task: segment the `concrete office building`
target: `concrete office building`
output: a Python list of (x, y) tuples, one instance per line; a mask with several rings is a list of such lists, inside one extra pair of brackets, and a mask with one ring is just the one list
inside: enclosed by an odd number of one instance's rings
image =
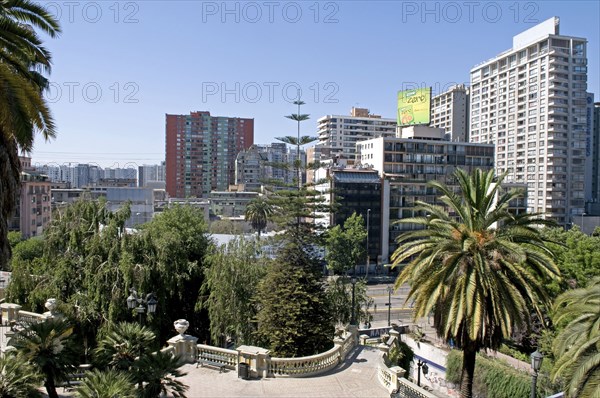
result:
[[(363, 140), (382, 136), (394, 136), (396, 132), (397, 121), (394, 119), (383, 118), (378, 115), (371, 114), (368, 109), (352, 107), (350, 116), (346, 115), (328, 115), (320, 118), (317, 122), (317, 133), (319, 140), (318, 146), (328, 148), (328, 152), (331, 157), (340, 156), (347, 159), (350, 165), (354, 163), (356, 152), (356, 143)], [(321, 150), (314, 153), (324, 152)]]
[(451, 141), (459, 141), (464, 142), (468, 141), (468, 123), (469, 101), (469, 92), (465, 85), (461, 84), (449, 88), (448, 90), (438, 95), (432, 97), (431, 121), (430, 126), (432, 127), (443, 128)]
[(552, 18), (514, 37), (511, 49), (474, 67), (470, 76), (470, 141), (474, 143), (491, 143), (496, 145), (495, 163), (498, 173), (508, 172), (506, 182), (526, 183), (528, 187), (528, 211), (545, 213), (547, 217), (564, 226), (575, 221), (584, 211), (584, 172), (586, 157), (586, 104), (587, 74), (586, 39), (559, 34), (559, 18)]
[(166, 191), (172, 197), (184, 198), (189, 197), (204, 197), (214, 190), (226, 191), (235, 179), (235, 159), (240, 151), (248, 148), (253, 144), (254, 136), (254, 120), (234, 117), (211, 116), (206, 110), (183, 115), (166, 115)]
[(149, 165), (143, 165), (138, 167), (138, 187), (148, 187), (149, 183), (158, 182), (165, 182), (165, 164), (164, 160), (161, 164)]
[(357, 161), (364, 165), (369, 165), (378, 172), (383, 179), (382, 187), (381, 224), (381, 254), (383, 262), (387, 262), (396, 247), (396, 238), (403, 232), (418, 227), (411, 224), (395, 224), (396, 220), (417, 216), (413, 206), (416, 200), (440, 204), (438, 193), (427, 185), (428, 181), (436, 180), (452, 186), (456, 184), (452, 175), (458, 167), (468, 171), (477, 168), (490, 171), (494, 165), (494, 146), (490, 144), (483, 144), (447, 141), (444, 129), (425, 126), (412, 126), (401, 129), (400, 137), (382, 137), (364, 141), (357, 144)]

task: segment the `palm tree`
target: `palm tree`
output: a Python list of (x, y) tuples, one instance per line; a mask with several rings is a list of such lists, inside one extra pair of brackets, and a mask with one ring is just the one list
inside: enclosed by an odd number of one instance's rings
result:
[(180, 398), (186, 398), (185, 391), (189, 388), (176, 378), (184, 376), (186, 374), (180, 370), (181, 362), (179, 357), (175, 356), (160, 351), (155, 353), (141, 357), (139, 362), (136, 365), (138, 377), (143, 380), (143, 387), (140, 395), (143, 398), (155, 398), (168, 395), (173, 397)]
[(94, 358), (96, 363), (99, 368), (113, 368), (118, 370), (127, 371), (133, 366), (137, 358), (151, 351), (152, 346), (156, 338), (154, 333), (146, 327), (133, 323), (127, 323), (123, 322), (113, 326), (107, 332), (100, 340), (97, 347), (94, 351)]
[(557, 359), (553, 371), (553, 378), (555, 382), (559, 377), (567, 381), (566, 397), (600, 397), (600, 278), (596, 277), (587, 287), (568, 291), (559, 296), (555, 302), (553, 320), (556, 325), (561, 323), (568, 322), (565, 328), (558, 334), (553, 344), (553, 351)]
[(43, 90), (48, 89), (48, 82), (43, 73), (50, 72), (51, 54), (42, 46), (42, 42), (33, 28), (37, 28), (53, 38), (61, 31), (58, 21), (42, 7), (28, 0), (2, 0), (0, 4), (0, 169), (0, 254), (0, 269), (5, 268), (10, 252), (10, 247), (7, 240), (7, 223), (16, 205), (16, 200), (20, 182), (20, 163), (18, 157), (18, 150), (27, 152), (31, 150), (35, 132), (40, 132), (46, 140), (55, 135), (55, 126), (47, 104), (42, 95)]
[(19, 355), (39, 370), (45, 377), (44, 383), (49, 398), (58, 398), (56, 390), (56, 383), (67, 380), (69, 374), (76, 370), (79, 358), (74, 346), (73, 328), (66, 320), (52, 318), (42, 322), (29, 324), (10, 339), (9, 345), (15, 347)]
[(260, 239), (261, 231), (265, 229), (267, 225), (268, 221), (270, 217), (273, 213), (273, 209), (271, 205), (264, 197), (258, 197), (253, 200), (247, 205), (245, 213), (245, 217), (247, 221), (250, 221), (252, 228), (256, 230), (258, 234), (258, 239)]
[(126, 374), (120, 371), (111, 369), (103, 372), (98, 370), (88, 372), (83, 380), (81, 385), (77, 387), (76, 396), (80, 398), (133, 398), (137, 397), (134, 381)]
[(423, 226), (424, 229), (407, 232), (398, 237), (399, 246), (392, 257), (394, 266), (400, 266), (406, 259), (408, 263), (397, 278), (395, 288), (409, 282), (411, 286), (407, 301), (414, 299), (414, 318), (424, 317), (433, 312), (437, 334), (446, 340), (453, 339), (463, 351), (463, 367), (461, 375), (461, 396), (471, 398), (476, 354), (481, 348), (497, 349), (504, 338), (509, 338), (513, 330), (529, 324), (530, 307), (540, 313), (539, 307), (550, 303), (544, 287), (544, 279), (559, 277), (559, 271), (553, 261), (553, 256), (537, 226), (552, 223), (540, 219), (538, 214), (512, 215), (508, 210), (509, 203), (521, 194), (515, 190), (501, 193), (500, 188), (503, 176), (495, 180), (493, 170), (486, 172), (477, 169), (471, 174), (459, 169), (454, 174), (458, 182), (459, 192), (455, 193), (452, 188), (436, 181), (428, 183), (442, 196), (438, 198), (446, 207), (419, 202), (414, 209), (425, 215), (399, 221)]
[(21, 357), (8, 353), (0, 357), (0, 397), (4, 398), (19, 397), (26, 397), (28, 398), (41, 397), (41, 393), (37, 390), (41, 382), (42, 378), (35, 368)]

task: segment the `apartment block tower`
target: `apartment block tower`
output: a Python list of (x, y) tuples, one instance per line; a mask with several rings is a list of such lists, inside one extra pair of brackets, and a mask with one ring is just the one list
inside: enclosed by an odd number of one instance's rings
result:
[(506, 182), (526, 183), (528, 188), (528, 212), (541, 212), (564, 227), (584, 212), (584, 172), (586, 156), (586, 102), (587, 76), (586, 39), (559, 34), (559, 18), (554, 17), (514, 37), (512, 48), (472, 68), (470, 76), (470, 141), (474, 143), (492, 143), (496, 145), (495, 162), (498, 173), (507, 172)]
[(451, 141), (455, 141), (464, 142), (468, 141), (468, 124), (469, 102), (469, 89), (463, 84), (452, 86), (446, 91), (433, 97), (431, 111), (431, 127), (443, 128)]
[(317, 134), (320, 142), (317, 145), (328, 149), (331, 157), (339, 156), (347, 159), (349, 165), (353, 164), (356, 156), (356, 143), (368, 139), (384, 136), (395, 136), (397, 123), (396, 119), (383, 118), (378, 115), (371, 114), (368, 109), (353, 107), (349, 116), (335, 115), (329, 115), (319, 118), (317, 122)]
[(248, 148), (253, 144), (254, 136), (254, 119), (233, 117), (213, 116), (207, 111), (192, 112), (188, 115), (166, 115), (166, 189), (169, 196), (178, 198), (195, 197), (206, 197), (212, 190), (225, 191), (235, 180), (235, 159), (240, 151)]

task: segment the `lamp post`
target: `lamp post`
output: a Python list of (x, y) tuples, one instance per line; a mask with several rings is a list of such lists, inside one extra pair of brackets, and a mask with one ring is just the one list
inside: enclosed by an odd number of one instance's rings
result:
[(532, 353), (530, 357), (531, 361), (531, 366), (533, 371), (531, 389), (531, 398), (536, 398), (536, 388), (538, 373), (541, 367), (543, 359), (543, 355), (537, 350), (533, 353)]
[(128, 310), (136, 310), (138, 315), (140, 326), (142, 323), (142, 315), (147, 311), (148, 314), (152, 314), (156, 312), (158, 301), (155, 293), (150, 293), (146, 295), (145, 300), (142, 294), (138, 294), (135, 288), (130, 288), (130, 294), (126, 301)]
[(393, 291), (393, 288), (389, 286), (387, 287), (388, 295), (388, 303), (386, 304), (388, 307), (388, 326), (391, 326), (391, 295)]
[(584, 211), (581, 215), (581, 230), (584, 234), (585, 233), (584, 230), (584, 217), (586, 214)]
[(355, 291), (356, 279), (355, 275), (351, 278), (352, 290), (351, 303), (352, 307), (351, 312), (351, 319), (350, 324), (352, 325), (356, 325), (355, 305)]
[(366, 232), (366, 276), (368, 279), (369, 265), (370, 261), (369, 254), (369, 234), (370, 216), (371, 208), (367, 209)]
[(418, 360), (417, 364), (418, 368), (418, 373), (417, 384), (420, 388), (421, 372), (421, 368), (424, 375), (427, 375), (428, 373), (428, 366), (425, 361)]

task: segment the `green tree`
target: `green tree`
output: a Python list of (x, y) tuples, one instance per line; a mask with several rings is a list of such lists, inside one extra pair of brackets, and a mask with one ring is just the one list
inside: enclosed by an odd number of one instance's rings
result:
[(261, 231), (265, 229), (269, 220), (269, 219), (273, 212), (273, 209), (271, 205), (264, 197), (259, 197), (254, 199), (247, 205), (245, 213), (245, 219), (251, 223), (253, 229), (257, 231), (258, 235), (258, 240), (260, 238)]
[(76, 396), (79, 398), (137, 398), (135, 386), (133, 381), (126, 373), (113, 369), (104, 371), (96, 370), (86, 373), (81, 385), (76, 388)]
[[(341, 325), (349, 324), (351, 322), (352, 310), (352, 286), (344, 276), (333, 276), (328, 278), (326, 290), (330, 311), (334, 322)], [(363, 323), (367, 324), (372, 321), (373, 317), (369, 310), (375, 301), (368, 296), (366, 279), (357, 279), (355, 286), (355, 309), (356, 319), (359, 323)]]
[(209, 266), (205, 270), (205, 279), (202, 288), (203, 296), (198, 304), (208, 310), (210, 323), (211, 340), (217, 344), (224, 345), (224, 336), (230, 336), (238, 344), (253, 344), (253, 334), (256, 328), (254, 322), (257, 310), (254, 298), (257, 286), (265, 274), (265, 264), (266, 260), (257, 256), (257, 247), (255, 242), (238, 238), (224, 246), (214, 248), (207, 258)]
[(459, 169), (454, 174), (458, 182), (460, 192), (456, 193), (449, 187), (436, 181), (428, 183), (441, 195), (440, 200), (446, 207), (417, 202), (415, 209), (425, 215), (399, 221), (419, 225), (425, 228), (401, 234), (398, 239), (399, 246), (393, 256), (394, 267), (408, 262), (396, 280), (396, 289), (408, 282), (411, 286), (407, 300), (414, 299), (414, 318), (426, 317), (433, 311), (437, 334), (446, 340), (453, 339), (463, 352), (463, 366), (461, 378), (461, 397), (472, 397), (473, 377), (477, 352), (482, 348), (498, 349), (503, 339), (509, 338), (513, 330), (529, 324), (530, 307), (540, 314), (540, 306), (549, 305), (549, 297), (544, 287), (547, 280), (559, 277), (559, 271), (553, 261), (553, 254), (536, 226), (549, 224), (534, 214), (511, 215), (508, 211), (509, 202), (519, 197), (519, 192), (511, 191), (501, 194), (499, 188), (503, 178), (494, 179), (494, 170), (487, 172), (477, 169), (470, 174)]
[(93, 347), (98, 329), (106, 322), (113, 323), (134, 319), (135, 315), (125, 305), (131, 287), (145, 294), (155, 292), (158, 297), (157, 312), (145, 319), (157, 331), (160, 341), (164, 341), (173, 334), (171, 326), (176, 319), (185, 318), (192, 324), (191, 333), (199, 337), (207, 336), (208, 324), (206, 314), (195, 310), (203, 278), (204, 256), (211, 244), (201, 211), (187, 206), (175, 206), (164, 211), (134, 234), (128, 233), (124, 225), (130, 214), (129, 206), (125, 206), (114, 213), (109, 211), (105, 200), (92, 201), (81, 200), (57, 212), (45, 234), (43, 256), (32, 261), (13, 261), (13, 277), (8, 288), (8, 300), (22, 304), (26, 310), (42, 312), (47, 298), (54, 297), (62, 303), (61, 312), (73, 318), (86, 347)]
[(304, 114), (300, 113), (301, 106), (306, 104), (300, 98), (300, 93), (298, 93), (298, 99), (293, 102), (298, 108), (298, 113), (285, 116), (287, 118), (297, 122), (297, 137), (289, 136), (278, 138), (277, 139), (288, 144), (295, 145), (297, 146), (296, 153), (297, 158), (294, 163), (295, 173), (295, 178), (297, 182), (298, 190), (300, 190), (302, 186), (302, 169), (301, 154), (300, 150), (302, 146), (314, 141), (314, 138), (307, 136), (300, 136), (301, 126), (301, 122), (309, 120), (310, 116), (309, 114)]
[(567, 382), (566, 397), (600, 397), (600, 276), (591, 281), (587, 287), (568, 291), (559, 296), (554, 304), (553, 320), (555, 324), (568, 323), (560, 332), (553, 343), (553, 349), (556, 362), (553, 371), (553, 381), (561, 378)]
[(600, 276), (600, 236), (590, 236), (585, 234), (576, 226), (567, 231), (561, 228), (544, 228), (542, 231), (543, 235), (549, 240), (560, 243), (549, 245), (556, 254), (556, 263), (560, 270), (563, 278), (552, 283), (548, 287), (552, 297), (556, 297), (561, 293), (570, 288), (579, 287), (585, 287), (589, 281), (595, 277)]
[(23, 241), (23, 238), (21, 232), (17, 231), (9, 231), (7, 237), (11, 250), (14, 249), (15, 246), (22, 241)]
[(29, 363), (22, 357), (13, 355), (9, 352), (4, 355), (0, 356), (0, 398), (33, 398), (42, 397), (38, 389), (42, 382), (42, 378), (35, 367)]
[(18, 156), (18, 151), (31, 152), (35, 133), (39, 131), (46, 140), (55, 135), (55, 126), (48, 106), (41, 93), (50, 86), (45, 74), (51, 70), (51, 54), (43, 45), (42, 41), (36, 30), (41, 31), (50, 37), (56, 37), (60, 32), (59, 21), (42, 7), (29, 0), (5, 0), (0, 3), (0, 77), (0, 269), (6, 269), (11, 247), (7, 238), (8, 221), (17, 204), (21, 168)]
[(19, 355), (37, 368), (40, 373), (46, 378), (44, 384), (49, 398), (58, 398), (56, 383), (67, 379), (68, 375), (75, 370), (79, 360), (79, 356), (74, 346), (73, 329), (69, 322), (62, 319), (51, 318), (41, 322), (28, 324), (9, 341), (9, 345), (15, 347)]
[(257, 301), (260, 309), (257, 315), (258, 326), (257, 335), (258, 343), (270, 349), (273, 356), (292, 357), (310, 355), (325, 351), (332, 347), (334, 328), (326, 297), (315, 261), (298, 242), (288, 241), (280, 250), (276, 260), (269, 265), (267, 273), (258, 286)]
[(366, 243), (367, 233), (362, 215), (358, 215), (357, 213), (353, 213), (351, 217), (345, 220), (343, 228), (337, 225), (328, 231), (326, 239), (326, 253), (325, 258), (327, 262), (327, 267), (332, 270), (337, 274), (344, 274), (357, 265), (366, 255)]

